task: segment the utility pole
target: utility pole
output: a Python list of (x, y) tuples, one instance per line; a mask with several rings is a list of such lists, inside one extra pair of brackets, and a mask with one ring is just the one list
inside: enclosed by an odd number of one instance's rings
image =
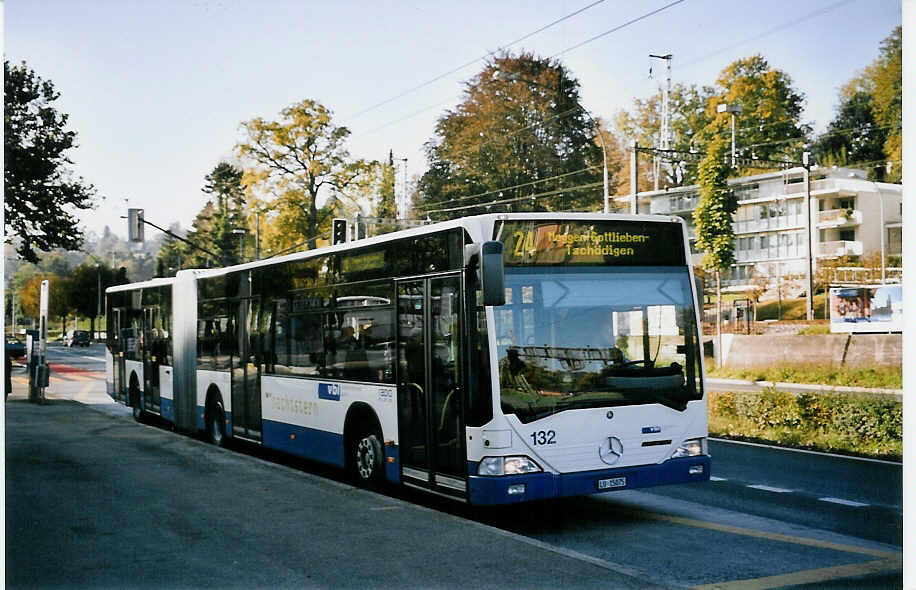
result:
[[(665, 60), (666, 64), (666, 84), (662, 88), (662, 115), (660, 137), (660, 150), (670, 150), (670, 121), (669, 98), (671, 83), (671, 66), (672, 54), (669, 53), (664, 55), (660, 55), (650, 54), (648, 57)], [(661, 173), (661, 159), (655, 156), (654, 165), (654, 189), (659, 190), (659, 180)]]
[(638, 153), (639, 149), (638, 142), (634, 139), (631, 143), (630, 168), (630, 192), (632, 196), (630, 207), (630, 214), (638, 214)]
[(814, 247), (813, 242), (815, 238), (815, 233), (812, 222), (810, 184), (810, 152), (803, 152), (803, 161), (805, 192), (806, 221), (807, 237), (807, 261), (806, 318), (809, 321), (813, 321), (814, 273)]

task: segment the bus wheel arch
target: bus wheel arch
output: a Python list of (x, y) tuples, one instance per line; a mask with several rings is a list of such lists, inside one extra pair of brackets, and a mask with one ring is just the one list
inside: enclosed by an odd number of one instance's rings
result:
[(385, 458), (383, 436), (380, 422), (374, 411), (368, 404), (356, 402), (348, 410), (344, 426), (344, 437), (345, 467), (349, 475), (361, 486), (378, 487), (383, 483), (385, 474)]
[(134, 419), (139, 422), (143, 418), (145, 413), (142, 407), (142, 399), (140, 387), (139, 385), (140, 381), (136, 371), (131, 371), (128, 389), (128, 397), (129, 403), (132, 409)]
[(206, 437), (209, 442), (217, 446), (224, 446), (225, 442), (225, 411), (221, 393), (215, 384), (210, 386), (207, 392), (205, 406), (205, 427)]

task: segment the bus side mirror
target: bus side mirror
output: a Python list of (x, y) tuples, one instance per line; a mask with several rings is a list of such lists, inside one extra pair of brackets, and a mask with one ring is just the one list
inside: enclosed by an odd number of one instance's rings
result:
[(482, 294), (483, 306), (500, 306), (505, 304), (505, 298), (503, 252), (503, 243), (498, 241), (487, 241), (480, 243), (474, 243), (465, 246), (465, 264), (470, 268), (476, 268)]

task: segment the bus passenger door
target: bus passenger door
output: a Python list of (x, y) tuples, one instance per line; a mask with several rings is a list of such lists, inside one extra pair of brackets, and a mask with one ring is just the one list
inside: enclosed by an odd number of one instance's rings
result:
[(466, 492), (466, 453), (464, 444), (460, 360), (460, 277), (456, 275), (398, 283), (398, 389), (399, 435), (404, 483), (430, 488), (451, 495), (464, 496)]
[(233, 343), (231, 370), (232, 404), (233, 433), (248, 439), (261, 440), (261, 411), (259, 381), (258, 304), (258, 299), (242, 299), (229, 302), (229, 313), (232, 329), (229, 337)]

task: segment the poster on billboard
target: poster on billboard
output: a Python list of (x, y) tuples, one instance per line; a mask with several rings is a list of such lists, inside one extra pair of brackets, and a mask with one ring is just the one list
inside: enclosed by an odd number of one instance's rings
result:
[(830, 332), (841, 333), (877, 333), (902, 332), (903, 325), (902, 306), (902, 284), (891, 285), (830, 287)]

